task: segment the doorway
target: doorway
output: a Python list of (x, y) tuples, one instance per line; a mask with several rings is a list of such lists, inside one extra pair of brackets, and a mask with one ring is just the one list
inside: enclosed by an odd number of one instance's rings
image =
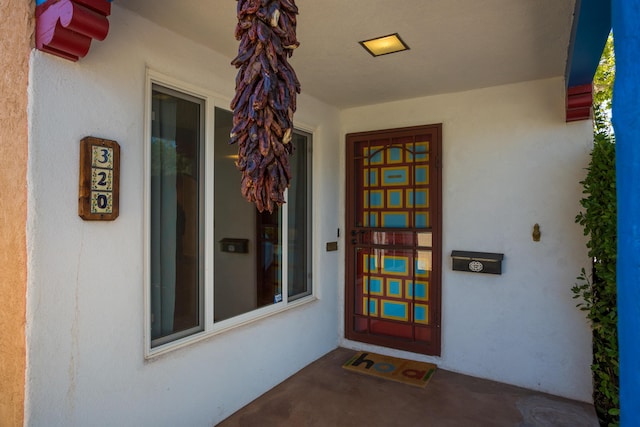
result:
[(409, 351), (433, 355), (440, 355), (441, 265), (442, 256), (441, 215), (441, 124), (350, 134), (346, 137), (347, 161), (346, 216), (347, 245), (345, 321), (345, 334), (348, 339)]

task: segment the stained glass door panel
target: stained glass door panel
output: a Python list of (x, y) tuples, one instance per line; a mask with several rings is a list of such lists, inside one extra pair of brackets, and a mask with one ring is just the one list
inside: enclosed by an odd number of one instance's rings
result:
[(346, 328), (347, 338), (430, 354), (438, 354), (440, 347), (440, 234), (440, 176), (438, 167), (440, 142), (440, 127), (436, 126), (402, 131), (390, 131), (347, 136), (349, 168), (352, 178), (348, 184), (348, 230), (350, 239), (347, 272), (347, 287)]

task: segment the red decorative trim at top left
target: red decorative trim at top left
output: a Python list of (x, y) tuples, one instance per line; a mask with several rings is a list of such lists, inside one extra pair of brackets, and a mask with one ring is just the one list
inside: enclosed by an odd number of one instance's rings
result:
[(76, 61), (88, 53), (92, 39), (96, 39), (101, 41), (105, 39), (109, 30), (109, 22), (107, 18), (111, 11), (111, 3), (106, 0), (48, 0), (36, 7), (36, 48), (72, 61)]

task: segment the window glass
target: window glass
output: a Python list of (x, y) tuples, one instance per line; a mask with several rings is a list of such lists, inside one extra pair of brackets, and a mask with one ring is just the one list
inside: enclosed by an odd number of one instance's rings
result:
[[(294, 154), (289, 157), (292, 179), (286, 195), (287, 203), (272, 213), (261, 213), (243, 198), (240, 191), (240, 173), (236, 166), (238, 147), (228, 143), (233, 121), (232, 112), (219, 108), (213, 108), (213, 123), (206, 122), (208, 98), (193, 96), (152, 82), (151, 87), (151, 129), (149, 151), (150, 162), (149, 181), (149, 298), (148, 315), (152, 353), (165, 351), (163, 345), (194, 334), (209, 333), (232, 326), (251, 318), (232, 319), (259, 309), (273, 306), (286, 307), (287, 302), (311, 295), (311, 135), (296, 130), (293, 135)], [(212, 146), (205, 146), (205, 126), (212, 131)], [(214, 166), (205, 172), (205, 163)]]
[[(273, 213), (259, 213), (254, 206), (246, 201), (239, 192), (240, 174), (235, 165), (238, 147), (228, 144), (228, 136), (233, 124), (233, 118), (230, 112), (217, 108), (215, 112), (214, 175), (214, 239), (217, 243), (214, 254), (214, 321), (221, 321), (256, 309), (283, 301), (283, 233), (283, 215), (287, 213), (287, 268), (288, 295), (291, 300), (311, 294), (310, 278), (310, 226), (309, 161), (310, 135), (295, 132), (292, 141), (295, 147), (294, 154), (289, 158), (293, 177), (287, 195), (287, 202), (283, 207), (275, 209)], [(231, 251), (222, 242), (229, 241), (246, 241), (247, 252)]]
[(260, 307), (272, 304), (282, 302), (282, 253), (282, 209), (276, 208), (273, 213), (255, 211), (258, 225), (258, 233), (256, 237), (257, 247), (257, 257), (256, 261), (258, 276), (257, 284), (258, 306)]
[(151, 196), (150, 241), (151, 303), (151, 337), (153, 346), (181, 337), (202, 329), (202, 283), (200, 247), (200, 237), (202, 226), (202, 197), (201, 193), (203, 148), (204, 101), (153, 84), (152, 93), (151, 174), (150, 180)]
[(292, 139), (295, 149), (294, 154), (290, 158), (290, 164), (293, 177), (288, 193), (287, 205), (288, 213), (288, 291), (289, 301), (311, 294), (311, 258), (310, 244), (311, 240), (311, 184), (310, 163), (311, 135), (296, 131)]
[[(277, 248), (278, 224), (273, 224), (269, 241), (275, 243), (275, 248), (271, 247), (266, 255), (261, 245), (264, 240), (260, 238), (259, 231), (262, 227), (254, 205), (246, 201), (242, 196), (240, 190), (240, 172), (236, 167), (238, 146), (228, 144), (230, 131), (233, 125), (232, 113), (216, 107), (215, 113), (214, 158), (214, 292), (214, 322), (222, 321), (253, 310), (261, 306), (273, 303), (273, 294), (268, 300), (262, 293), (265, 286), (262, 282), (266, 279), (261, 269), (262, 259), (259, 255), (274, 257)], [(226, 239), (246, 242), (246, 252), (239, 251), (235, 245), (232, 250), (222, 243)]]

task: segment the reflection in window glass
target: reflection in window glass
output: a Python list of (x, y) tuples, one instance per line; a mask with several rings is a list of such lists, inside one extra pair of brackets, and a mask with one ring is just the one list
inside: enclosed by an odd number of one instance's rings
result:
[(294, 154), (290, 159), (291, 170), (293, 177), (288, 193), (288, 197), (286, 206), (288, 210), (288, 295), (291, 300), (311, 294), (311, 281), (310, 277), (311, 265), (310, 252), (311, 232), (311, 190), (310, 179), (311, 175), (310, 160), (310, 135), (296, 132), (293, 137), (292, 142), (295, 148)]
[[(160, 350), (160, 346), (188, 336), (215, 329), (217, 323), (275, 304), (285, 305), (289, 301), (311, 295), (311, 135), (295, 131), (292, 142), (296, 151), (289, 157), (293, 177), (287, 195), (288, 203), (270, 213), (260, 213), (242, 197), (240, 190), (240, 173), (236, 167), (238, 147), (228, 143), (233, 121), (232, 113), (215, 107), (212, 128), (212, 146), (205, 146), (205, 128), (206, 106), (205, 100), (152, 82), (151, 99), (151, 125), (149, 185), (149, 315), (151, 347)], [(213, 268), (205, 274), (205, 259), (213, 262)], [(205, 173), (205, 157), (214, 167)], [(213, 218), (205, 217), (205, 205), (210, 209)], [(212, 314), (213, 324), (204, 323)], [(236, 245), (227, 245), (222, 242), (240, 242)], [(213, 229), (205, 229), (205, 224), (213, 224)], [(212, 306), (213, 313), (205, 313)], [(212, 253), (204, 251), (212, 247)]]
[[(310, 167), (310, 135), (295, 132), (292, 142), (295, 147), (294, 154), (289, 157), (293, 177), (287, 194), (288, 202), (282, 207), (274, 209), (273, 213), (259, 213), (254, 206), (246, 201), (239, 190), (240, 174), (235, 165), (238, 147), (228, 144), (228, 136), (234, 122), (231, 112), (215, 108), (214, 174), (214, 239), (216, 243), (214, 253), (214, 322), (225, 320), (259, 308), (283, 302), (284, 275), (286, 273), (288, 286), (287, 296), (291, 300), (311, 294), (310, 275)], [(218, 242), (224, 239), (239, 239), (247, 242), (247, 253), (230, 252)], [(287, 213), (287, 263), (283, 259), (283, 216)]]
[(276, 208), (272, 213), (265, 212), (261, 213), (256, 212), (258, 227), (258, 234), (256, 239), (258, 248), (256, 261), (258, 274), (257, 286), (258, 302), (258, 306), (261, 307), (282, 301), (282, 217), (280, 208)]
[[(256, 262), (257, 243), (256, 238), (256, 208), (242, 197), (240, 190), (240, 181), (241, 175), (236, 166), (238, 147), (228, 143), (233, 121), (232, 113), (215, 107), (214, 151), (214, 186), (212, 195), (214, 199), (214, 228), (213, 232), (214, 246), (214, 280), (213, 289), (214, 311), (214, 322), (222, 321), (253, 310), (258, 307), (256, 284), (258, 277)], [(245, 253), (227, 251), (220, 243), (222, 239), (246, 239), (248, 251)]]
[(189, 334), (202, 329), (202, 282), (200, 249), (200, 232), (203, 220), (201, 197), (204, 101), (157, 85), (153, 85), (152, 98), (151, 173), (150, 263), (151, 277), (151, 329), (152, 347)]

